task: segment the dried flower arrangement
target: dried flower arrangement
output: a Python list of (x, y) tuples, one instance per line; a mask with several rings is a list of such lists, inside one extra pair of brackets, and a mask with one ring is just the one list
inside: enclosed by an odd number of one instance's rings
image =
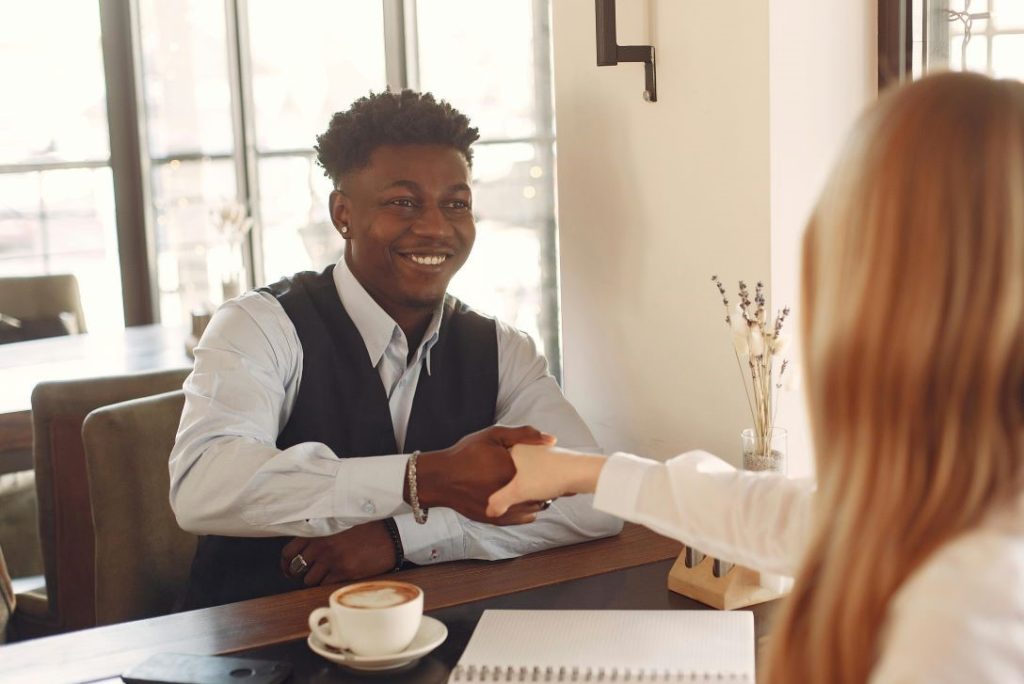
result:
[[(758, 281), (752, 294), (744, 281), (740, 281), (738, 288), (739, 303), (731, 308), (724, 285), (717, 276), (712, 276), (726, 310), (725, 322), (731, 328), (734, 351), (753, 421), (753, 447), (744, 453), (744, 467), (748, 470), (780, 470), (784, 454), (772, 449), (772, 438), (778, 404), (778, 394), (783, 388), (783, 380), (790, 362), (781, 358), (790, 338), (782, 333), (785, 322), (790, 313), (789, 307), (782, 308), (771, 322), (767, 310), (763, 283)], [(747, 367), (744, 371), (744, 360)]]
[(222, 302), (235, 297), (244, 291), (246, 280), (243, 252), (243, 244), (254, 222), (245, 205), (237, 202), (227, 202), (211, 212), (211, 218), (223, 243), (223, 251), (220, 261)]
[(226, 244), (234, 246), (239, 245), (244, 241), (246, 236), (253, 226), (253, 219), (248, 215), (248, 211), (245, 205), (238, 202), (232, 201), (225, 203), (211, 212), (211, 218), (220, 236)]

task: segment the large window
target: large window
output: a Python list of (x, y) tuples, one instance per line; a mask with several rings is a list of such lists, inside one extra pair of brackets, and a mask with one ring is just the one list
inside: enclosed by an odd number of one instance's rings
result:
[[(134, 278), (151, 294), (151, 314), (132, 315), (129, 322), (185, 323), (192, 309), (216, 305), (229, 295), (224, 272), (235, 264), (214, 219), (220, 208), (238, 202), (256, 219), (240, 256), (248, 286), (258, 286), (303, 269), (320, 269), (339, 258), (343, 245), (328, 218), (330, 184), (314, 161), (313, 145), (332, 115), (371, 90), (409, 88), (432, 91), (466, 113), (481, 132), (473, 163), (478, 236), (472, 257), (452, 285), (453, 292), (471, 304), (528, 331), (546, 351), (557, 375), (558, 337), (553, 179), (554, 140), (550, 88), (548, 0), (504, 0), (498, 4), (464, 0), (195, 0), (46, 0), (19, 6), (18, 19), (0, 25), (0, 52), (5, 62), (35, 65), (23, 71), (4, 69), (0, 77), (8, 92), (32, 93), (32, 97), (15, 98), (0, 116), (0, 274), (72, 271), (80, 276), (90, 329), (121, 325), (121, 282), (117, 246), (126, 231), (145, 237), (142, 249), (128, 259), (122, 253), (128, 295)], [(104, 84), (104, 49), (108, 61), (130, 62), (111, 101), (139, 130), (111, 129), (111, 136), (129, 136), (139, 162), (135, 186), (113, 183)], [(135, 201), (146, 218), (133, 225), (115, 225), (114, 203)], [(109, 34), (120, 31), (120, 56), (107, 47)], [(37, 86), (44, 71), (59, 79)], [(138, 83), (134, 91), (121, 88), (125, 79)], [(68, 21), (47, 21), (57, 13)]]
[(553, 364), (557, 358), (557, 308), (555, 274), (552, 117), (546, 2), (483, 3), (476, 0), (420, 0), (417, 5), (418, 87), (445, 95), (455, 106), (470, 115), (482, 133), (474, 158), (474, 200), (478, 216), (475, 254), (453, 281), (454, 294), (522, 329), (544, 342)]
[(916, 22), (922, 39), (914, 61), (915, 74), (937, 69), (968, 70), (982, 72), (1001, 78), (1024, 79), (1024, 2), (1017, 0), (917, 0)]
[(974, 71), (1002, 78), (1024, 79), (1024, 3), (1020, 0), (879, 0), (879, 59), (881, 84), (906, 78), (917, 78), (926, 73), (943, 70)]
[(319, 0), (301, 3), (282, 3), (276, 0), (250, 0), (248, 7), (248, 69), (251, 86), (254, 138), (252, 144), (262, 232), (258, 255), (262, 260), (262, 272), (268, 281), (302, 270), (319, 270), (340, 257), (341, 241), (330, 221), (327, 206), (331, 185), (315, 162), (312, 149), (316, 135), (325, 130), (333, 112), (347, 108), (351, 102), (371, 91), (385, 90), (387, 82), (383, 4), (361, 0)]
[(218, 242), (211, 217), (219, 206), (235, 199), (237, 193), (232, 95), (228, 73), (228, 52), (225, 10), (220, 3), (203, 0), (139, 0), (139, 14), (144, 132), (150, 177), (160, 318), (171, 323), (183, 322), (191, 310), (221, 299), (222, 292), (213, 289), (221, 280), (215, 271)]
[(119, 269), (99, 17), (95, 3), (42, 1), (18, 4), (0, 23), (0, 90), (6, 94), (0, 110), (0, 275), (76, 274), (82, 288), (84, 313), (90, 328), (123, 326)]

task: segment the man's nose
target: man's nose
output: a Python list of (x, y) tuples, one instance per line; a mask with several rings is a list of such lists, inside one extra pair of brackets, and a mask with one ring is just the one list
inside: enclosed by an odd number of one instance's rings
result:
[(434, 237), (442, 237), (454, 234), (454, 229), (441, 207), (435, 204), (431, 204), (424, 207), (420, 215), (414, 223), (413, 228), (414, 232), (420, 235)]

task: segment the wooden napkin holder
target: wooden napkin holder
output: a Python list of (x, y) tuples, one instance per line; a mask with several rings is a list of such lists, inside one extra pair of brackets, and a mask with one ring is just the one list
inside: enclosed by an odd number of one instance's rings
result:
[(721, 577), (716, 577), (713, 572), (714, 557), (706, 556), (692, 567), (687, 567), (685, 559), (687, 552), (685, 546), (668, 574), (668, 588), (672, 591), (720, 610), (731, 610), (761, 603), (779, 598), (785, 594), (760, 586), (760, 573), (745, 567), (735, 565)]

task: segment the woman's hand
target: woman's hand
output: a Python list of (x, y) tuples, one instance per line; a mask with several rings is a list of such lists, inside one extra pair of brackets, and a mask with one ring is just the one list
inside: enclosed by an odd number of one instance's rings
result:
[[(494, 426), (466, 436), (447, 449), (423, 453), (419, 456), (417, 476), (419, 501), (422, 507), (448, 507), (470, 519), (497, 525), (527, 524), (534, 521), (543, 507), (541, 500), (520, 502), (503, 510), (499, 516), (490, 516), (487, 512), (489, 495), (510, 482), (517, 471), (509, 450), (517, 444), (554, 445), (556, 438), (529, 426), (514, 427)], [(407, 481), (403, 498), (409, 503), (410, 497)]]
[(510, 450), (516, 470), (515, 476), (502, 488), (491, 495), (488, 500), (487, 515), (491, 517), (501, 517), (510, 507), (526, 502), (551, 500), (563, 496), (578, 493), (590, 493), (594, 491), (606, 457), (576, 452), (544, 445), (517, 444)]

